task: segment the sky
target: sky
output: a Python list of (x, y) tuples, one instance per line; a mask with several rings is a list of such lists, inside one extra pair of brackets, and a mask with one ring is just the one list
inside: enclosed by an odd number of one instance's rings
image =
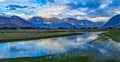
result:
[(104, 22), (108, 21), (111, 17), (115, 15), (120, 14), (120, 0), (0, 0), (0, 15), (16, 15), (21, 17), (27, 19), (34, 16), (39, 16), (48, 18), (52, 17), (56, 17), (61, 19), (66, 18), (76, 18), (81, 20), (85, 19), (90, 20), (94, 22), (102, 22), (100, 21)]

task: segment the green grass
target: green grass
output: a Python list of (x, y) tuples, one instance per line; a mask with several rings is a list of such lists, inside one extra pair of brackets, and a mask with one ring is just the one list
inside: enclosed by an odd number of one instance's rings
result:
[(118, 30), (113, 30), (106, 32), (98, 35), (100, 36), (95, 40), (104, 41), (109, 41), (109, 39), (111, 39), (117, 42), (120, 42), (120, 31)]
[[(84, 52), (85, 53), (77, 52), (73, 52), (71, 53), (67, 53), (55, 55), (51, 55), (38, 57), (33, 57), (19, 58), (5, 59), (0, 59), (0, 62), (120, 62), (120, 60), (114, 60), (110, 59), (102, 60), (98, 58), (100, 57), (94, 57), (96, 56), (90, 53)], [(81, 54), (85, 54), (86, 55), (81, 55)]]
[(88, 57), (78, 57), (70, 58), (62, 60), (59, 60), (55, 59), (57, 60), (47, 59), (44, 57), (35, 57), (37, 58), (33, 57), (35, 58), (26, 58), (12, 59), (6, 59), (0, 60), (0, 62), (88, 62), (87, 58), (88, 60)]
[(66, 36), (73, 35), (80, 34), (82, 33), (74, 32), (32, 32), (32, 33), (28, 31), (29, 32), (11, 32), (13, 33), (8, 32), (0, 33), (0, 42), (8, 42), (15, 41), (26, 40), (39, 39), (48, 38), (57, 37)]
[(108, 37), (117, 42), (120, 42), (120, 31), (118, 30), (114, 31), (110, 31), (106, 33), (103, 33), (104, 36)]
[(97, 40), (102, 41), (108, 41), (109, 39), (109, 37), (103, 34), (100, 34), (98, 38), (95, 40), (99, 41)]

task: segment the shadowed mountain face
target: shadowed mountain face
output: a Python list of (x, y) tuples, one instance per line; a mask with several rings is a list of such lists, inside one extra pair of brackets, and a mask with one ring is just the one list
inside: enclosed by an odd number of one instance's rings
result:
[(116, 28), (120, 27), (120, 14), (118, 15), (116, 15), (109, 20), (104, 26), (103, 24), (103, 27), (108, 28), (108, 27), (112, 27)]
[(47, 19), (39, 17), (34, 17), (30, 19), (29, 22), (33, 24), (35, 26), (39, 28), (61, 28), (59, 27), (66, 28), (72, 28), (74, 26), (68, 23), (65, 23), (65, 22), (59, 19), (54, 17), (55, 18), (49, 18)]
[(20, 27), (24, 28), (29, 27), (33, 28), (35, 26), (32, 26), (32, 24), (17, 16), (6, 17), (0, 16), (0, 28), (5, 28), (3, 27), (10, 28), (22, 28)]
[(30, 19), (29, 18), (29, 22), (33, 25), (38, 28), (41, 27), (45, 26), (44, 25), (43, 23), (44, 19), (41, 17), (34, 17)]
[(78, 20), (71, 18), (67, 18), (63, 20), (66, 21), (68, 23), (69, 23), (77, 28), (87, 28), (92, 27), (96, 27), (98, 26), (94, 23), (88, 20)]
[(38, 17), (34, 17), (30, 19), (29, 22), (33, 24), (35, 26), (41, 28), (85, 28), (92, 27), (96, 27), (98, 26), (94, 23), (90, 21), (86, 20), (77, 20), (73, 18), (67, 18), (62, 20), (54, 17), (52, 18), (45, 19), (45, 18)]

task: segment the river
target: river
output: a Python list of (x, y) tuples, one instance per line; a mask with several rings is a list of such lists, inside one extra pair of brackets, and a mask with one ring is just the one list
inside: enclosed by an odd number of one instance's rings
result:
[(120, 54), (120, 43), (114, 41), (110, 38), (106, 41), (97, 40), (98, 37), (100, 36), (97, 36), (103, 32), (86, 32), (80, 35), (76, 35), (63, 37), (52, 38), (44, 39), (31, 40), (27, 41), (7, 42), (9, 43), (0, 43), (0, 59), (7, 58), (11, 58), (28, 57), (32, 57), (43, 56), (53, 54), (59, 54), (68, 52), (76, 50), (79, 51), (85, 51), (90, 52), (99, 56), (106, 58), (113, 58), (111, 57), (118, 58), (119, 60)]

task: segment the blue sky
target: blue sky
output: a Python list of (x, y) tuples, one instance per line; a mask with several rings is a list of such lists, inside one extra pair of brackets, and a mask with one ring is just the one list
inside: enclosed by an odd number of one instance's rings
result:
[(61, 18), (65, 18), (70, 17), (80, 19), (86, 19), (96, 22), (100, 21), (104, 21), (104, 22), (108, 20), (111, 17), (117, 14), (120, 14), (120, 0), (0, 0), (0, 12), (1, 14), (12, 15), (17, 15), (21, 17), (26, 18), (26, 19), (34, 16), (49, 17), (57, 17), (63, 19)]

